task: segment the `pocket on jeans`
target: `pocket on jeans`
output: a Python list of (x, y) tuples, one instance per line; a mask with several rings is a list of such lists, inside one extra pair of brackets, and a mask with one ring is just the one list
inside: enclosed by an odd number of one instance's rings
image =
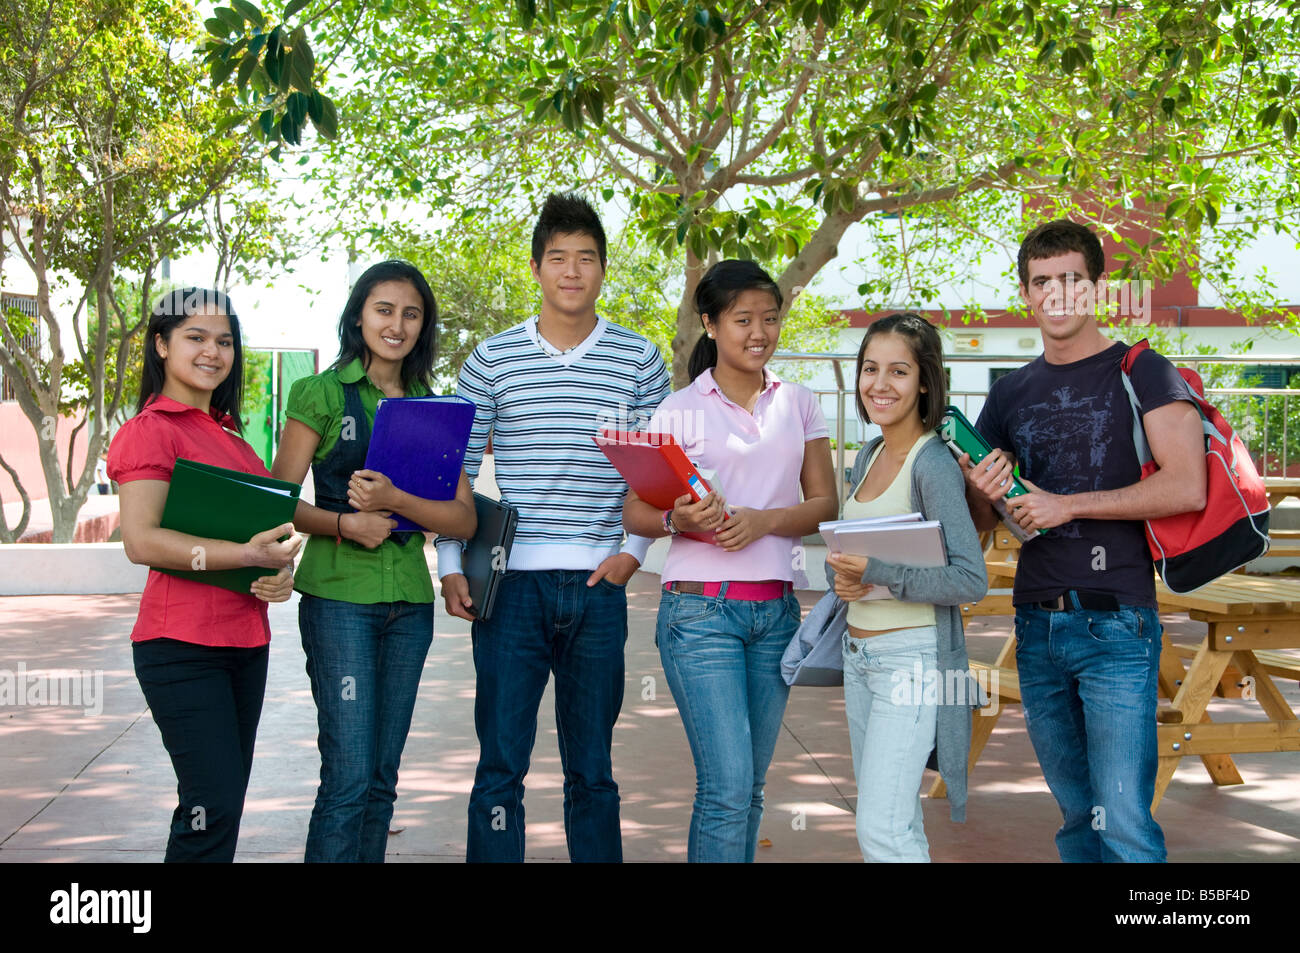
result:
[(668, 626), (687, 626), (694, 625), (713, 616), (718, 610), (718, 599), (713, 597), (673, 594), (666, 606), (661, 605), (661, 611), (668, 610)]
[(890, 674), (895, 685), (904, 680), (909, 680), (918, 674), (923, 681), (927, 676), (932, 679), (936, 676), (928, 673), (937, 672), (937, 654), (932, 651), (915, 652), (888, 650), (879, 654), (868, 654), (866, 658), (867, 664), (872, 672)]
[(626, 583), (621, 585), (614, 583), (603, 577), (597, 581), (597, 586), (604, 586), (607, 588), (617, 592), (622, 593), (626, 591)]
[(1144, 643), (1150, 634), (1143, 621), (1142, 615), (1131, 609), (1121, 609), (1113, 612), (1094, 612), (1089, 614), (1087, 624), (1088, 632), (1094, 641), (1108, 644), (1131, 643)]

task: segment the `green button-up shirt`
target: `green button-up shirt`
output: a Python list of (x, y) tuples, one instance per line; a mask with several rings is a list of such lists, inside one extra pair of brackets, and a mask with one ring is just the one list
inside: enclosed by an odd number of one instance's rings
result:
[[(413, 532), (403, 545), (389, 538), (373, 551), (345, 538), (340, 543), (332, 536), (310, 536), (294, 578), (297, 591), (319, 597), (360, 604), (398, 602), (433, 603), (434, 595), (430, 572), (424, 556), (425, 535)], [(368, 378), (359, 359), (354, 359), (346, 367), (297, 380), (291, 388), (286, 415), (307, 425), (321, 437), (312, 462), (322, 461), (337, 444), (343, 424), (344, 384), (358, 382), (362, 406), (371, 427), (383, 392)], [(427, 394), (427, 388), (412, 388), (411, 397)]]

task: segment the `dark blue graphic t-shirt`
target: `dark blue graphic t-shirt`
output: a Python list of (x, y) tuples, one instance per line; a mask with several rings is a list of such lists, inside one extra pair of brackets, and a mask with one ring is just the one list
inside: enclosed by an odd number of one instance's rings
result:
[[(976, 426), (992, 446), (1015, 454), (1021, 475), (1048, 492), (1066, 494), (1116, 489), (1138, 482), (1141, 472), (1134, 447), (1132, 411), (1122, 382), (1121, 364), (1129, 346), (1118, 342), (1097, 355), (1069, 364), (1050, 364), (1042, 357), (994, 382)], [(1121, 604), (1156, 607), (1153, 570), (1142, 521), (1084, 519), (1068, 522), (1025, 543), (1016, 573), (1013, 601), (1017, 604), (1052, 599), (1069, 588), (1114, 594)], [(1131, 377), (1144, 415), (1187, 394), (1180, 374), (1165, 357), (1149, 350), (1137, 357)]]

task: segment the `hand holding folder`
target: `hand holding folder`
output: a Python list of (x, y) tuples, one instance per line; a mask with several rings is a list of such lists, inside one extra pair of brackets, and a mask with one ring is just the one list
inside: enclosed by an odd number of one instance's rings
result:
[[(203, 538), (244, 543), (265, 532), (292, 522), (298, 501), (300, 485), (179, 458), (174, 467), (160, 524), (164, 528)], [(182, 570), (160, 569), (156, 571), (246, 594), (256, 579), (277, 574), (275, 569), (256, 566), (229, 570)]]
[[(920, 512), (890, 516), (832, 521), (820, 524), (819, 528), (832, 553), (863, 557), (906, 566), (927, 568), (947, 565), (947, 554), (940, 522), (923, 520)], [(887, 587), (875, 585), (858, 601), (893, 598)]]
[[(695, 503), (703, 500), (712, 490), (670, 434), (626, 432), (604, 429), (592, 439), (624, 478), (640, 499), (661, 510), (672, 510), (680, 497), (689, 496)], [(715, 543), (715, 532), (682, 531), (679, 535), (704, 542)]]
[(475, 492), (474, 499), (477, 518), (477, 530), (473, 539), (468, 542), (462, 558), (463, 572), (468, 583), (471, 606), (470, 611), (478, 620), (487, 621), (491, 618), (500, 582), (506, 571), (518, 520), (517, 508)]
[[(467, 399), (452, 395), (398, 398), (384, 398), (379, 402), (365, 462), (365, 469), (381, 473), (400, 490), (425, 500), (452, 500), (455, 496), (475, 413), (475, 405)], [(428, 529), (394, 512), (395, 532), (411, 531), (422, 532)]]
[[(941, 438), (957, 458), (968, 453), (972, 469), (993, 451), (991, 447), (958, 408), (949, 405), (946, 409), (938, 431)], [(1030, 532), (1024, 529), (1011, 517), (1005, 501), (1027, 493), (1027, 489), (1018, 477), (1013, 477), (1011, 487), (1003, 499), (992, 502), (992, 506), (1008, 529), (1018, 540), (1024, 542), (1045, 531)]]

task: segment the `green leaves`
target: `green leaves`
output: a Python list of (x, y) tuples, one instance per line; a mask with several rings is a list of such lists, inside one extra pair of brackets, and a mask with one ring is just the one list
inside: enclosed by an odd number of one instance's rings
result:
[[(256, 28), (261, 28), (265, 21), (262, 13), (259, 8), (246, 0), (231, 0), (231, 5), (234, 11), (244, 20)], [(242, 25), (238, 28), (242, 30)]]
[(303, 28), (299, 27), (293, 31), (290, 37), (292, 45), (289, 60), (289, 70), (292, 83), (297, 89), (310, 92), (314, 89), (312, 77), (315, 64), (314, 55), (307, 41)]
[[(1009, 214), (988, 224), (996, 200), (1019, 209), (1024, 195), (1045, 212), (1135, 221), (1169, 211), (1167, 232), (1180, 234), (1250, 218), (1294, 221), (1300, 181), (1294, 151), (1297, 114), (1294, 86), (1296, 0), (1279, 0), (1279, 10), (1158, 2), (1110, 7), (1063, 0), (789, 0), (774, 4), (743, 0), (518, 0), (503, 10), (462, 0), (433, 5), (378, 1), (360, 8), (355, 38), (324, 14), (311, 28), (318, 61), (357, 64), (340, 104), (351, 124), (344, 147), (325, 149), (376, 202), (408, 195), (418, 172), (422, 202), (450, 220), (470, 210), (487, 222), (536, 206), (540, 190), (573, 185), (594, 194), (626, 196), (637, 230), (665, 256), (724, 254), (778, 263), (793, 254), (815, 263), (853, 255), (834, 229), (888, 221), (887, 240), (933, 234), (996, 233), (1024, 224)], [(285, 24), (273, 43), (267, 19), (265, 56), (245, 75), (257, 33), (238, 56), (229, 86), (254, 90), (265, 72), (266, 97), (241, 100), (268, 139), (279, 140), (303, 111), (323, 137), (330, 125), (326, 102), (308, 82), (327, 83)], [(919, 276), (905, 288), (893, 274), (880, 278), (902, 297), (939, 287), (936, 261), (969, 261), (935, 238), (923, 260), (895, 258), (877, 267)], [(1082, 192), (1106, 213), (1070, 204)], [(1284, 25), (1267, 25), (1261, 10)]]
[(229, 7), (216, 7), (214, 10), (214, 17), (224, 23), (228, 28), (229, 32), (240, 34), (244, 32), (245, 21), (244, 17)]
[[(216, 88), (230, 81), (249, 106), (257, 106), (248, 116), (257, 115), (251, 129), (265, 142), (300, 145), (308, 118), (321, 135), (329, 140), (337, 135), (338, 118), (335, 104), (315, 86), (316, 59), (303, 25), (289, 31), (283, 23), (269, 28), (264, 13), (251, 0), (230, 0), (230, 7), (217, 7), (205, 25), (211, 37), (204, 48), (211, 82)], [(283, 10), (286, 21), (306, 7), (308, 0), (293, 0)], [(221, 131), (228, 131), (240, 120), (229, 116), (220, 123)]]

